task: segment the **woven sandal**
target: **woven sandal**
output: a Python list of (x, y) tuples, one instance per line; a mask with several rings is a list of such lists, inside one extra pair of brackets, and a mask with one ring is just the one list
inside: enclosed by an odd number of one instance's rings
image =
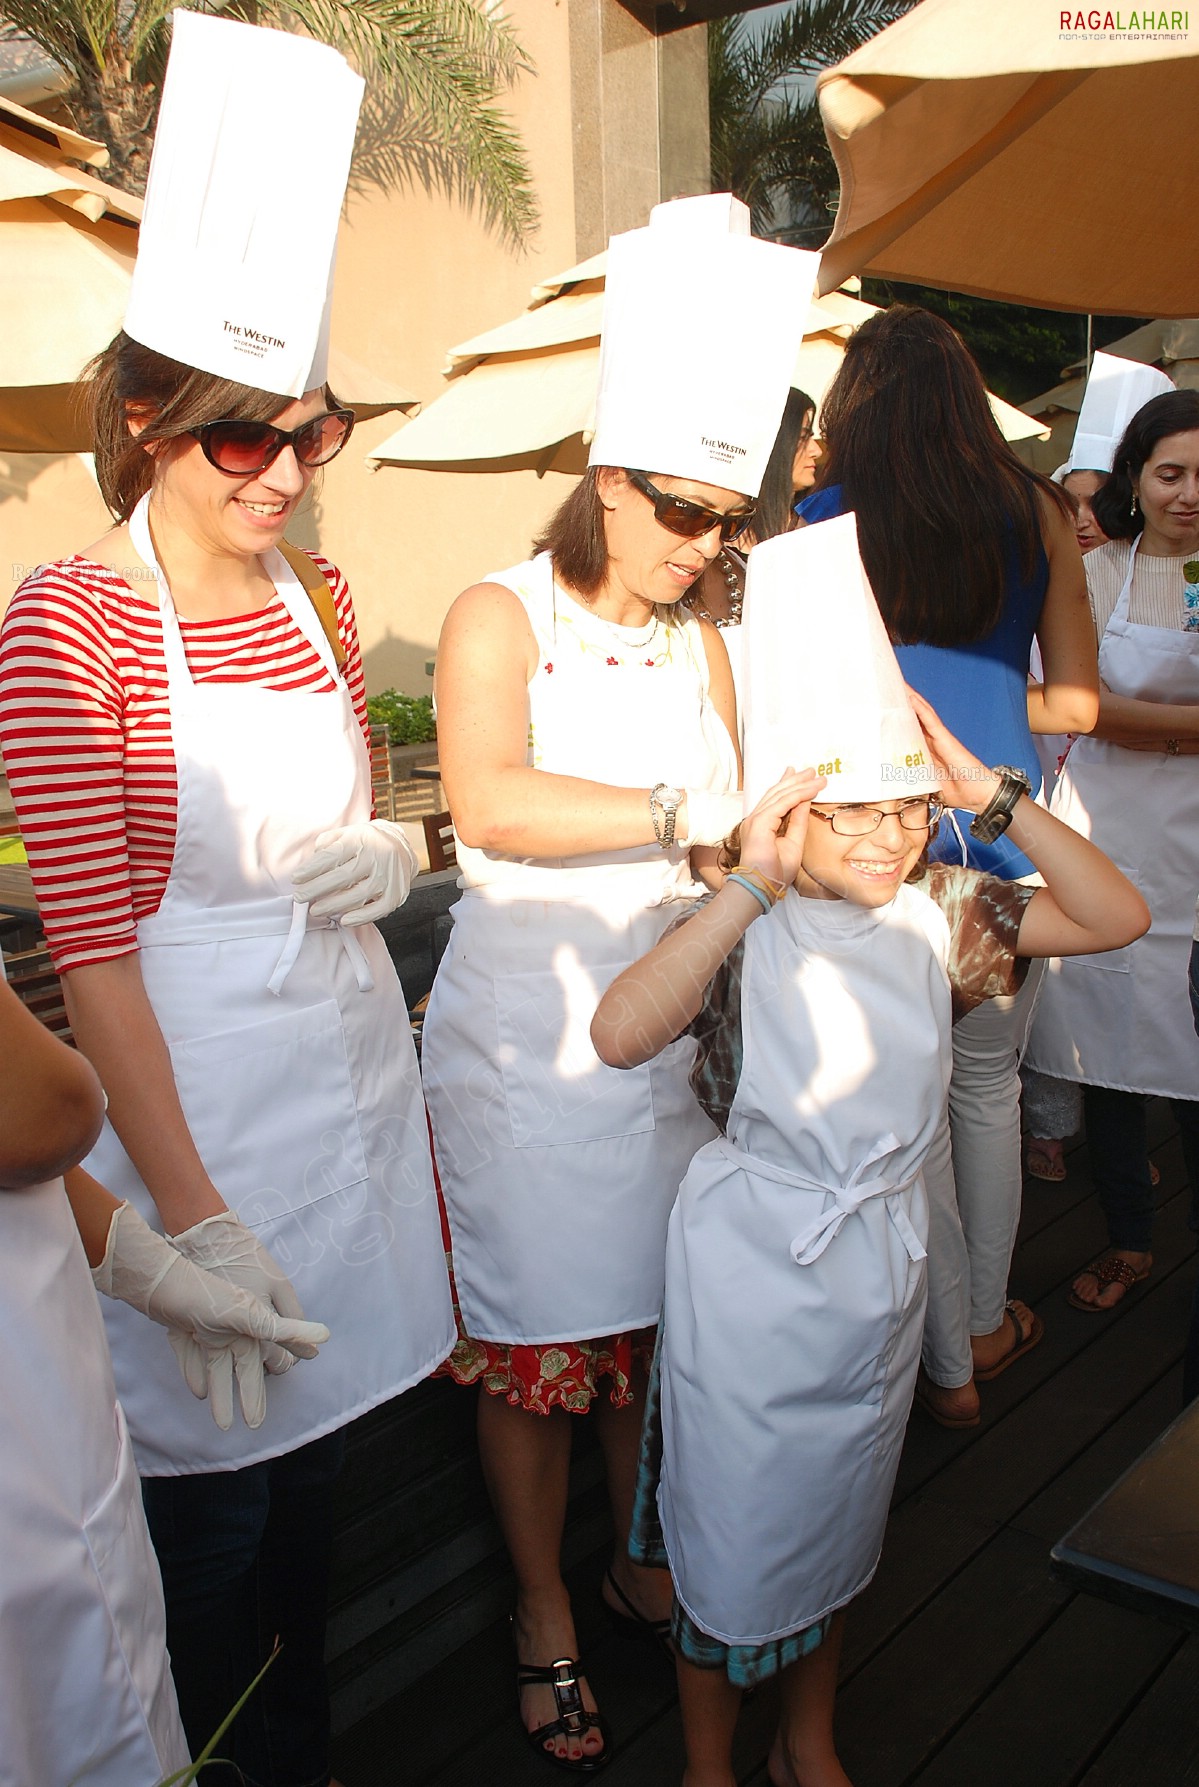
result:
[[(592, 1774), (604, 1768), (610, 1760), (610, 1741), (608, 1729), (602, 1715), (588, 1711), (583, 1704), (580, 1684), (586, 1677), (580, 1659), (559, 1658), (546, 1668), (517, 1663), (517, 1688), (546, 1684), (553, 1689), (558, 1717), (540, 1727), (524, 1733), (532, 1749), (546, 1761), (562, 1769), (577, 1773)], [(598, 1729), (604, 1740), (604, 1748), (598, 1752), (573, 1758), (545, 1748), (547, 1742), (558, 1737), (583, 1738), (590, 1729)]]
[(1131, 1288), (1149, 1277), (1152, 1266), (1137, 1270), (1114, 1252), (1109, 1252), (1088, 1263), (1077, 1276), (1092, 1275), (1098, 1280), (1099, 1295), (1110, 1285), (1117, 1284), (1122, 1287), (1122, 1294), (1114, 1303), (1106, 1304), (1085, 1301), (1076, 1295), (1072, 1287), (1066, 1296), (1071, 1306), (1093, 1314), (1110, 1314), (1120, 1307)]

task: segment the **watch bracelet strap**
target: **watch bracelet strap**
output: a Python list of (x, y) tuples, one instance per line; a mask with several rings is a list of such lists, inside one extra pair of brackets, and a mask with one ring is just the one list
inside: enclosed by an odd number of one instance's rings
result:
[(1001, 782), (988, 804), (970, 824), (970, 832), (979, 842), (992, 843), (1008, 829), (1017, 801), (1029, 791), (1025, 781), (1003, 769)]
[[(656, 841), (661, 849), (665, 851), (669, 850), (674, 846), (677, 817), (677, 804), (669, 805), (660, 798), (663, 791), (671, 786), (664, 782), (659, 782), (651, 788), (649, 796), (650, 814)], [(659, 822), (659, 808), (663, 816)]]

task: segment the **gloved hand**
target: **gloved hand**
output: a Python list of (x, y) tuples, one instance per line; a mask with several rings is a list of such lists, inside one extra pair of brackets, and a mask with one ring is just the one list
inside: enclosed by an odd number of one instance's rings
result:
[(293, 890), (296, 900), (307, 904), (314, 918), (335, 918), (343, 926), (375, 922), (400, 906), (406, 898), (418, 866), (416, 856), (401, 826), (384, 821), (376, 820), (328, 831), (316, 838), (314, 854), (293, 873)]
[(705, 790), (686, 789), (686, 834), (675, 839), (679, 845), (686, 848), (696, 845), (717, 845), (724, 842), (740, 823), (744, 815), (742, 794), (738, 791), (722, 793)]
[[(168, 1239), (192, 1263), (214, 1273), (265, 1302), (283, 1318), (302, 1320), (304, 1312), (293, 1285), (271, 1255), (230, 1210), (220, 1212)], [(290, 1369), (296, 1360), (291, 1352), (269, 1343), (264, 1348), (264, 1360), (267, 1371), (275, 1376)]]
[(123, 1300), (165, 1327), (189, 1388), (198, 1398), (208, 1397), (216, 1425), (227, 1431), (233, 1420), (233, 1383), (236, 1378), (243, 1415), (249, 1427), (259, 1427), (266, 1413), (263, 1342), (301, 1358), (315, 1358), (317, 1347), (330, 1336), (323, 1324), (281, 1318), (260, 1299), (191, 1263), (162, 1236), (151, 1230), (134, 1207), (125, 1201), (117, 1208), (110, 1223), (103, 1260), (92, 1271), (93, 1282), (103, 1294)]

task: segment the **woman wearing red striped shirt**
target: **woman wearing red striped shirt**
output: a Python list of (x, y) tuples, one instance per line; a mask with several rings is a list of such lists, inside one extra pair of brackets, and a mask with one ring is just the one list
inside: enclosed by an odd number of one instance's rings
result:
[[(272, 1381), (262, 1427), (219, 1430), (185, 1390), (162, 1332), (120, 1303), (105, 1311), (119, 1394), (129, 1419), (166, 1592), (169, 1646), (188, 1740), (199, 1751), (280, 1634), (283, 1650), (226, 1743), (246, 1778), (267, 1787), (329, 1782), (323, 1654), (330, 1501), (346, 1421), (426, 1376), (451, 1349), (453, 1329), (416, 1066), (401, 988), (373, 922), (405, 898), (414, 860), (400, 829), (372, 819), (362, 666), (348, 589), (336, 567), (277, 551), (318, 467), (343, 448), (353, 422), (325, 388), (292, 401), (180, 365), (122, 335), (96, 364), (92, 381), (98, 479), (118, 524), (82, 554), (42, 568), (15, 593), (0, 635), (0, 740), (52, 955), (62, 978), (75, 1035), (107, 1089), (110, 1120), (87, 1165), (190, 1257), (298, 1316), (302, 1305), (332, 1331), (324, 1356)], [(291, 1363), (272, 1350), (268, 1370)]]

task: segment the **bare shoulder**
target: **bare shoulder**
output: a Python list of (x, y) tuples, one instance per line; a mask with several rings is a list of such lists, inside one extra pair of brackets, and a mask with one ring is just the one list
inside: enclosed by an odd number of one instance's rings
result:
[(530, 676), (536, 666), (538, 652), (535, 636), (523, 605), (517, 595), (505, 585), (493, 582), (480, 582), (465, 589), (451, 604), (443, 624), (438, 655), (448, 654), (450, 658), (466, 658), (477, 664), (498, 656), (505, 659), (516, 652), (528, 661)]
[(1056, 551), (1066, 550), (1071, 547), (1078, 553), (1077, 540), (1073, 520), (1061, 504), (1057, 503), (1043, 488), (1037, 487), (1036, 494), (1043, 543), (1048, 556), (1052, 557)]

